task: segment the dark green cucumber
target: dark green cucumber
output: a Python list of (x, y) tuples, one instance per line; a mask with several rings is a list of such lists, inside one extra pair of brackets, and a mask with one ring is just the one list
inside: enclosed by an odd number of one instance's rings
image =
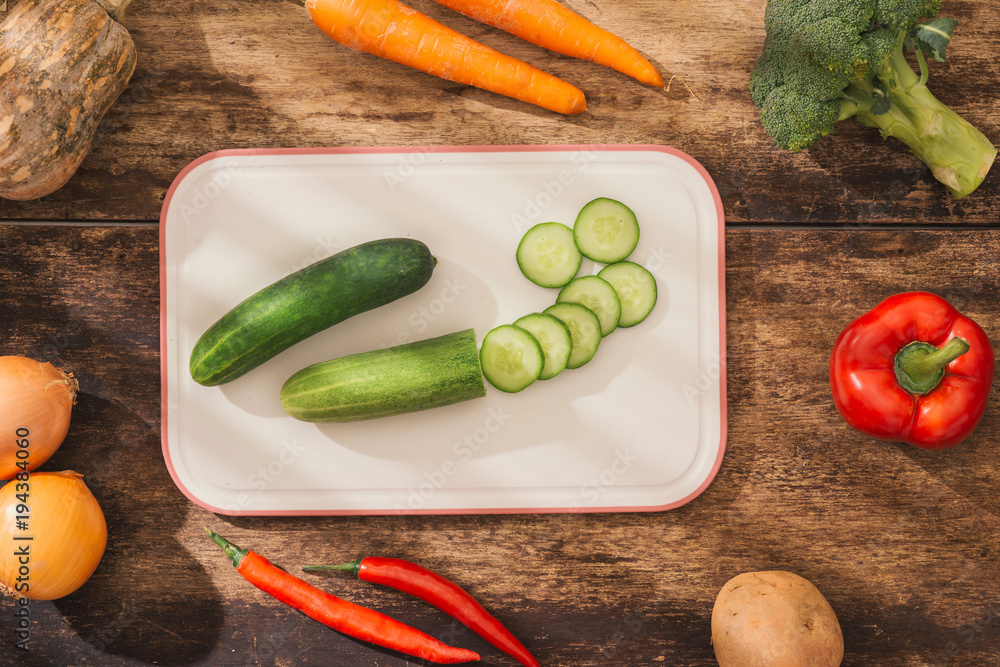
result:
[(296, 343), (351, 317), (389, 303), (414, 292), (429, 281), (437, 261), (425, 244), (414, 239), (390, 238), (360, 244), (310, 265), (262, 289), (233, 308), (207, 330), (193, 347), (189, 368), (193, 379), (204, 386), (215, 386), (237, 379)]
[(350, 355), (312, 365), (292, 375), (284, 384), (280, 393), (280, 404), (291, 417), (308, 422), (350, 422), (402, 414), (438, 407), (485, 396), (486, 392), (474, 330), (468, 329), (438, 337), (397, 346)]

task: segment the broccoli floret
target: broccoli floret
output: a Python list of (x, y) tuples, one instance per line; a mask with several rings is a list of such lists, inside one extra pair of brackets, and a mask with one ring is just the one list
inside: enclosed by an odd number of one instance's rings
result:
[[(760, 110), (761, 124), (779, 147), (799, 152), (834, 131), (837, 122), (852, 117), (867, 126), (879, 128), (883, 137), (893, 136), (904, 143), (958, 199), (971, 193), (982, 183), (996, 156), (996, 147), (979, 131), (934, 97), (926, 85), (928, 78), (927, 56), (941, 62), (957, 21), (937, 17), (941, 0), (769, 0), (764, 15), (766, 35), (761, 55), (751, 74), (749, 85), (752, 100)], [(907, 62), (906, 53), (914, 49), (919, 73)]]

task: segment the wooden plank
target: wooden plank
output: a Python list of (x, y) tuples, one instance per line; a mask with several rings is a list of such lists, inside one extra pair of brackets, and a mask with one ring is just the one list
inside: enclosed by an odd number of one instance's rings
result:
[[(425, 0), (414, 1), (412, 6), (477, 39), (579, 85), (589, 97), (588, 112), (565, 118), (506, 98), (434, 78), (336, 44), (316, 29), (299, 1), (267, 0), (253, 3), (219, 0), (179, 8), (176, 4), (134, 0), (124, 20), (139, 47), (139, 64), (130, 87), (101, 123), (93, 151), (72, 181), (55, 195), (33, 202), (0, 201), (0, 219), (156, 220), (167, 188), (183, 166), (207, 152), (233, 148), (592, 143), (658, 144), (674, 146), (701, 161), (716, 180), (729, 222), (747, 224), (992, 224), (1000, 201), (1000, 179), (993, 176), (972, 196), (956, 202), (898, 141), (882, 141), (877, 132), (850, 121), (812, 150), (797, 155), (778, 150), (761, 129), (746, 83), (763, 41), (763, 0), (678, 0), (666, 12), (659, 0), (637, 0), (631, 3), (568, 1), (570, 7), (633, 43), (673, 81), (668, 91), (649, 88), (601, 66), (552, 54)], [(943, 13), (961, 20), (946, 64), (932, 64), (932, 90), (994, 140), (1000, 137), (1000, 113), (990, 94), (1000, 85), (1000, 67), (992, 61), (993, 27), (1000, 22), (1000, 4), (946, 1)]]
[[(838, 612), (847, 642), (845, 665), (985, 665), (1000, 660), (1000, 562), (1000, 502), (994, 489), (1000, 468), (994, 445), (1000, 414), (994, 400), (974, 437), (954, 449), (936, 453), (868, 439), (847, 429), (830, 402), (826, 372), (829, 349), (842, 326), (892, 292), (926, 288), (948, 297), (994, 336), (1000, 329), (1000, 271), (993, 255), (1000, 239), (999, 231), (727, 231), (728, 448), (719, 476), (699, 498), (676, 510), (662, 513), (419, 517), (222, 517), (193, 506), (172, 484), (159, 445), (158, 231), (153, 226), (57, 227), (0, 225), (0, 312), (4, 325), (0, 354), (33, 354), (75, 371), (83, 389), (68, 439), (46, 468), (83, 472), (109, 517), (110, 539), (104, 562), (82, 591), (61, 601), (32, 603), (31, 664), (311, 664), (400, 666), (411, 662), (335, 634), (275, 602), (243, 580), (201, 530), (206, 525), (293, 571), (305, 563), (339, 561), (371, 554), (408, 557), (452, 577), (480, 598), (548, 665), (714, 665), (708, 624), (713, 600), (724, 582), (742, 570), (791, 569), (816, 582)], [(426, 605), (399, 594), (343, 577), (309, 577), (333, 593), (389, 613), (456, 644), (481, 651), (486, 665), (513, 663)]]

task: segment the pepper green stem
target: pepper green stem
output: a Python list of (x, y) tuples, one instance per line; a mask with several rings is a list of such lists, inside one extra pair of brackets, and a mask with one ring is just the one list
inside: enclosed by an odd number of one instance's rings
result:
[(205, 531), (213, 541), (217, 543), (232, 560), (234, 567), (238, 567), (243, 558), (247, 555), (248, 550), (237, 547), (206, 527)]
[(919, 341), (912, 342), (902, 348), (894, 358), (894, 368), (897, 381), (902, 388), (915, 395), (927, 394), (936, 387), (943, 377), (947, 365), (970, 349), (970, 342), (958, 337), (951, 339), (941, 348)]
[(350, 562), (332, 565), (307, 565), (302, 567), (302, 571), (343, 571), (352, 573), (356, 576), (360, 576), (360, 571), (362, 560), (357, 560)]

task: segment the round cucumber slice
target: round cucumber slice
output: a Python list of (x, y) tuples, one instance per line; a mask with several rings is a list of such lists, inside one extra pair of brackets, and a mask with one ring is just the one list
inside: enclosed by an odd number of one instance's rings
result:
[(576, 276), (582, 261), (582, 256), (575, 243), (573, 231), (567, 226), (557, 222), (548, 222), (535, 225), (524, 234), (515, 253), (519, 268), (528, 279), (537, 285), (554, 288), (563, 286)]
[(607, 336), (617, 327), (621, 316), (621, 307), (618, 295), (614, 287), (602, 278), (596, 275), (577, 277), (561, 289), (557, 297), (557, 302), (570, 302), (577, 303), (586, 307), (595, 313), (599, 318), (602, 336)]
[(543, 312), (555, 316), (564, 322), (570, 330), (572, 341), (571, 353), (566, 368), (573, 369), (578, 368), (589, 362), (596, 353), (602, 339), (600, 322), (597, 315), (587, 307), (574, 302), (561, 302), (546, 308)]
[(533, 335), (543, 349), (544, 363), (539, 379), (548, 380), (562, 372), (566, 367), (570, 357), (572, 348), (572, 337), (568, 326), (561, 320), (553, 315), (545, 313), (532, 313), (515, 320), (514, 325), (523, 328)]
[(484, 338), (480, 350), (480, 363), (484, 376), (493, 386), (502, 391), (510, 393), (516, 393), (526, 388), (539, 378), (544, 364), (544, 353), (539, 343), (526, 329), (510, 324), (505, 324), (497, 327), (488, 332)]
[(612, 285), (618, 295), (621, 306), (621, 315), (618, 326), (625, 327), (631, 327), (643, 321), (650, 313), (657, 300), (657, 287), (655, 279), (649, 271), (640, 265), (630, 261), (622, 261), (604, 267), (597, 275)]
[(593, 261), (608, 264), (626, 259), (636, 247), (639, 239), (639, 226), (636, 216), (630, 208), (619, 201), (607, 198), (597, 198), (586, 204), (578, 214), (573, 229), (575, 243), (582, 254)]

